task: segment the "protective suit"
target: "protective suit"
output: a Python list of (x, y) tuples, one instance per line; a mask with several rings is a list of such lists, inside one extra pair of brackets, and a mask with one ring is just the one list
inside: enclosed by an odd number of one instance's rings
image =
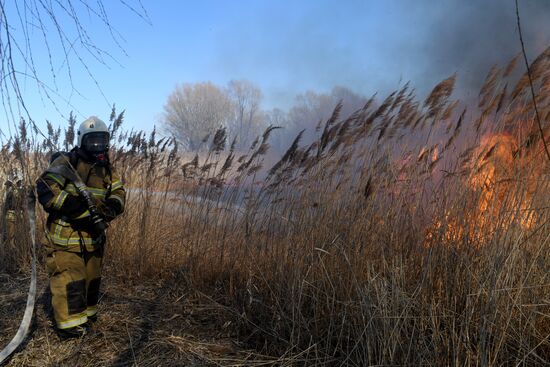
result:
[(10, 174), (9, 178), (5, 183), (4, 199), (2, 204), (1, 217), (2, 222), (0, 227), (1, 229), (1, 237), (3, 248), (3, 252), (12, 251), (17, 247), (16, 240), (17, 235), (16, 230), (18, 223), (22, 223), (24, 219), (23, 214), (23, 208), (25, 196), (25, 191), (22, 184), (22, 176), (19, 171), (14, 173)]
[[(103, 254), (106, 238), (104, 229), (106, 224), (123, 212), (125, 203), (125, 191), (119, 176), (109, 161), (108, 152), (109, 131), (106, 125), (96, 117), (91, 117), (80, 125), (78, 132), (78, 146), (66, 154), (59, 154), (37, 181), (38, 200), (48, 214), (46, 233), (49, 242), (47, 254), (46, 265), (49, 276), (52, 301), (57, 328), (70, 336), (82, 334), (82, 325), (87, 324), (89, 319), (96, 320)], [(85, 189), (94, 202), (92, 206), (84, 199), (77, 182), (78, 178), (85, 185)], [(104, 225), (98, 229), (98, 223)]]

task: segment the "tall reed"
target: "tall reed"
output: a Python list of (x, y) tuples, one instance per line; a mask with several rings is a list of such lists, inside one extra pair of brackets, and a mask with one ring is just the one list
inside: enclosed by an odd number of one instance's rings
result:
[[(301, 132), (275, 164), (270, 165), (269, 140), (275, 126), (268, 129), (247, 152), (237, 152), (222, 129), (215, 133), (208, 152), (182, 153), (173, 139), (119, 130), (123, 115), (111, 114), (116, 144), (111, 156), (129, 191), (126, 213), (110, 227), (107, 255), (108, 271), (132, 283), (169, 276), (214, 300), (234, 314), (233, 326), (244, 344), (268, 355), (292, 357), (296, 365), (545, 365), (550, 358), (550, 279), (548, 167), (533, 120), (533, 106), (528, 97), (525, 80), (512, 63), (503, 69), (493, 68), (483, 84), (476, 107), (451, 99), (456, 76), (441, 81), (423, 102), (418, 100), (408, 83), (379, 102), (372, 100), (350, 116), (340, 116), (339, 104), (312, 144), (301, 145)], [(532, 70), (546, 131), (550, 112), (550, 50), (535, 60)], [(35, 175), (43, 166), (48, 149), (34, 145), (25, 150)], [(12, 143), (2, 150), (3, 163), (18, 154)], [(48, 139), (54, 143), (61, 138), (52, 128)]]

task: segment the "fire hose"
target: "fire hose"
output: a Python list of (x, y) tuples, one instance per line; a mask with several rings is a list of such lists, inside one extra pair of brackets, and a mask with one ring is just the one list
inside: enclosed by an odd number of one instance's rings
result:
[[(36, 219), (35, 206), (36, 198), (33, 191), (29, 191), (27, 206), (28, 220), (30, 229), (31, 241), (32, 262), (31, 281), (27, 297), (27, 302), (23, 318), (16, 334), (9, 343), (0, 353), (0, 365), (4, 363), (10, 356), (21, 344), (28, 334), (34, 310), (36, 299), (37, 286), (36, 257)], [(69, 167), (65, 166), (66, 165), (50, 168), (48, 172), (59, 174), (73, 182), (78, 193), (87, 205), (95, 231), (104, 235), (106, 229), (108, 224), (101, 215), (91, 194), (74, 168), (69, 163)]]
[(37, 283), (36, 258), (36, 235), (35, 196), (32, 190), (29, 194), (27, 204), (27, 210), (30, 234), (31, 238), (32, 265), (31, 278), (24, 315), (16, 334), (4, 349), (0, 351), (0, 365), (4, 363), (7, 359), (21, 344), (28, 334), (32, 319), (36, 300)]

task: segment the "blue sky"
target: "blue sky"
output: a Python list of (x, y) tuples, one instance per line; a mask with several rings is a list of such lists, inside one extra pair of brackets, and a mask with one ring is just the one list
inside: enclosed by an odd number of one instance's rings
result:
[[(42, 101), (36, 93), (33, 81), (24, 81), (26, 100), (34, 119), (43, 126), (47, 118), (56, 125), (62, 124), (69, 111), (74, 110), (79, 121), (92, 114), (107, 118), (111, 102), (126, 110), (126, 127), (149, 130), (159, 123), (165, 101), (177, 83), (190, 83), (209, 80), (222, 86), (232, 79), (247, 79), (258, 85), (264, 92), (263, 108), (290, 107), (295, 95), (310, 90), (328, 92), (333, 86), (340, 85), (366, 95), (379, 91), (384, 94), (409, 79), (423, 94), (439, 80), (455, 72), (463, 79), (463, 93), (473, 93), (470, 88), (493, 63), (506, 61), (520, 50), (515, 27), (513, 1), (495, 0), (474, 1), (452, 0), (431, 1), (427, 0), (271, 1), (214, 1), (164, 1), (142, 0), (151, 24), (144, 21), (115, 0), (108, 0), (105, 4), (113, 25), (121, 35), (118, 39), (124, 50), (118, 48), (111, 35), (95, 17), (84, 14), (82, 21), (96, 45), (108, 51), (116, 60), (108, 60), (105, 66), (87, 57), (87, 64), (101, 88), (101, 92), (75, 57), (71, 55), (73, 84), (80, 93), (72, 92), (66, 74), (67, 68), (58, 46), (53, 40), (51, 46), (57, 86), (56, 110), (49, 101)], [(549, 7), (545, 0), (524, 0), (521, 5), (525, 15), (526, 39), (532, 56), (550, 44)], [(35, 60), (43, 76), (49, 73), (47, 50), (42, 45), (36, 33)], [(52, 78), (44, 76), (44, 81), (53, 86)]]

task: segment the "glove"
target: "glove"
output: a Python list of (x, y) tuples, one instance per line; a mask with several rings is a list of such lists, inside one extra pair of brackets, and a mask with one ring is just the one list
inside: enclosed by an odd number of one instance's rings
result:
[(75, 219), (82, 216), (86, 211), (90, 212), (91, 210), (83, 199), (80, 196), (68, 195), (60, 209), (61, 214), (66, 217), (76, 231), (81, 231), (88, 232), (94, 239), (104, 235), (104, 228), (102, 228), (105, 224), (102, 225), (95, 222), (92, 213), (89, 215), (79, 219)]
[(102, 214), (107, 222), (111, 221), (122, 212), (122, 207), (119, 201), (115, 199), (111, 198), (110, 198), (105, 201), (101, 207)]
[(75, 219), (81, 216), (87, 211), (89, 212), (88, 206), (82, 199), (80, 196), (69, 195), (66, 199), (60, 211), (63, 215), (67, 217), (75, 230), (80, 231), (84, 231), (90, 233), (94, 238), (100, 234), (100, 231), (96, 230), (96, 226), (93, 221), (91, 215), (89, 215), (79, 219)]
[[(73, 228), (77, 231), (82, 231), (90, 233), (94, 233), (94, 225), (91, 219), (91, 216), (86, 216), (86, 217), (79, 219), (74, 219), (70, 220), (70, 222)], [(80, 214), (84, 214), (83, 210)], [(79, 216), (74, 216), (77, 217)]]
[(83, 214), (87, 209), (87, 205), (83, 202), (81, 198), (77, 196), (69, 195), (65, 200), (62, 206), (59, 211), (64, 215), (71, 219), (76, 218)]

